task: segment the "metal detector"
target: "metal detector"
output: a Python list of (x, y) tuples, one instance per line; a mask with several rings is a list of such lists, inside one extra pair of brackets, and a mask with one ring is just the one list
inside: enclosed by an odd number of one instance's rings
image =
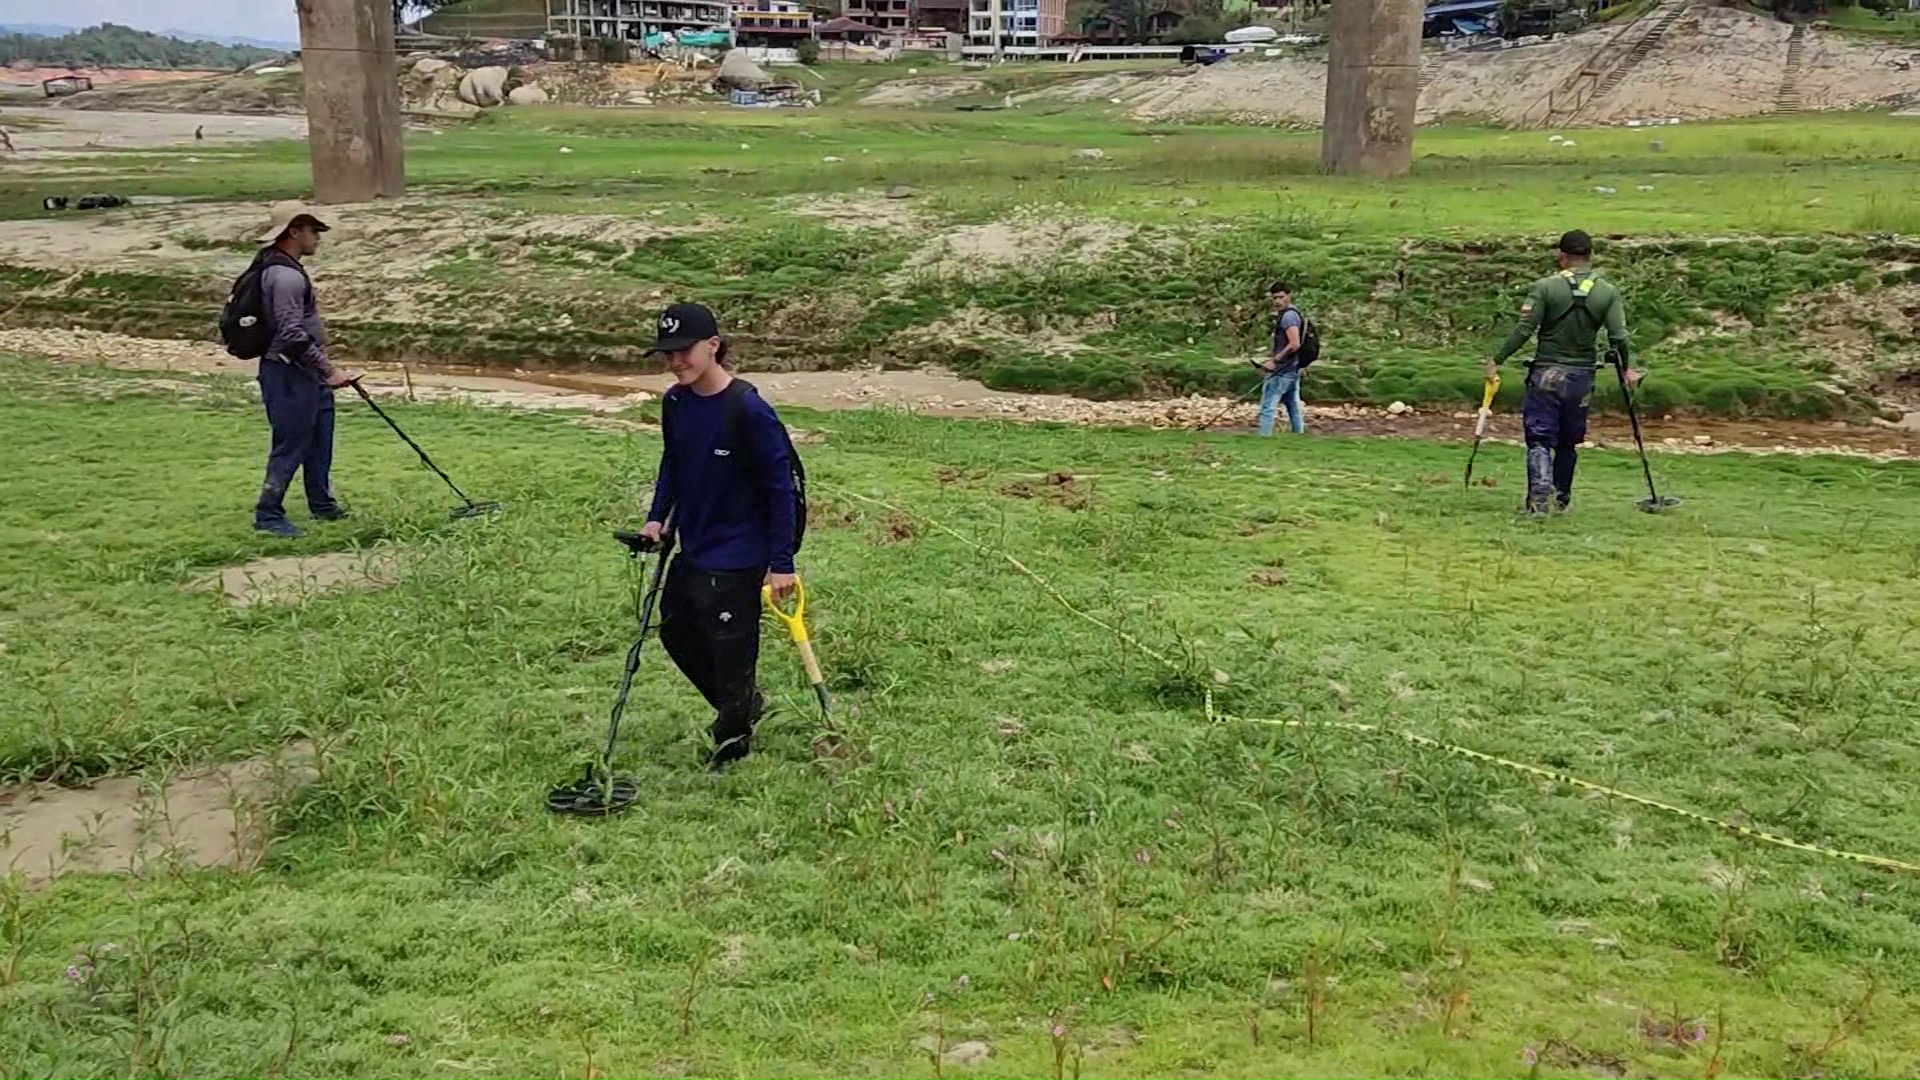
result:
[(483, 516), (499, 512), (502, 508), (499, 502), (475, 502), (467, 496), (454, 483), (430, 458), (421, 447), (410, 438), (385, 411), (381, 409), (357, 379), (351, 384), (364, 402), (372, 408), (419, 457), (428, 468), (438, 475), (465, 505), (450, 512), (449, 517), (457, 520)]
[(551, 813), (578, 816), (607, 816), (628, 809), (639, 797), (638, 783), (633, 778), (614, 774), (612, 767), (620, 726), (644, 643), (651, 626), (674, 542), (672, 531), (665, 532), (658, 543), (636, 532), (616, 532), (613, 537), (626, 546), (632, 559), (653, 553), (657, 559), (650, 584), (640, 604), (639, 632), (627, 655), (625, 668), (611, 713), (607, 744), (601, 759), (588, 763), (579, 781), (552, 789), (545, 800)]
[(1662, 496), (1657, 492), (1644, 443), (1643, 435), (1632, 388), (1628, 385), (1624, 358), (1616, 349), (1610, 355), (1625, 402), (1649, 494), (1647, 498), (1636, 504), (1641, 511), (1649, 513), (1659, 513), (1682, 505), (1682, 500), (1672, 496)]
[(1258, 395), (1264, 387), (1266, 379), (1271, 373), (1267, 373), (1261, 363), (1249, 361), (1256, 368), (1263, 372), (1261, 379), (1250, 388), (1242, 393), (1209, 419), (1192, 429), (1196, 431), (1205, 431), (1209, 430), (1245, 401)]

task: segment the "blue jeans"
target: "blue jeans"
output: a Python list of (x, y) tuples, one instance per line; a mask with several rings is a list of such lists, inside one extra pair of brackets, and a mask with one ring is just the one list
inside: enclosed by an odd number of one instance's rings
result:
[(1278, 406), (1284, 399), (1291, 431), (1296, 434), (1304, 433), (1304, 412), (1299, 390), (1300, 372), (1296, 367), (1271, 374), (1264, 380), (1259, 411), (1259, 435), (1268, 437), (1273, 434)]

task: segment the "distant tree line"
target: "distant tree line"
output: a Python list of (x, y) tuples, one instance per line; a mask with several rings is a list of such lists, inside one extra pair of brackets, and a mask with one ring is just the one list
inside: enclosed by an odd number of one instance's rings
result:
[(26, 61), (42, 66), (99, 67), (232, 71), (277, 56), (275, 51), (248, 46), (229, 46), (207, 41), (186, 41), (110, 23), (56, 37), (16, 34), (0, 35), (0, 65)]

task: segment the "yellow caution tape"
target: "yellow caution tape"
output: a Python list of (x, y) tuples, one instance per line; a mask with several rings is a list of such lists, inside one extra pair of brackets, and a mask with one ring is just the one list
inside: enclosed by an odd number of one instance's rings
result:
[[(1208, 720), (1305, 729), (1320, 729), (1394, 738), (1414, 746), (1525, 774), (1631, 803), (1771, 845), (1886, 870), (1920, 873), (1920, 865), (1885, 857), (1811, 844), (1577, 777), (1566, 772), (1501, 757), (1403, 730), (1359, 722), (1298, 720), (1244, 717), (1216, 710), (1211, 688), (1204, 693), (1204, 709)], [(981, 553), (998, 556), (1073, 615), (1109, 633), (1138, 652), (1177, 672), (1181, 666), (1136, 638), (1075, 605), (1049, 581), (1010, 554), (992, 548), (944, 524), (891, 503), (855, 492), (839, 490), (839, 494), (892, 512), (907, 515)]]

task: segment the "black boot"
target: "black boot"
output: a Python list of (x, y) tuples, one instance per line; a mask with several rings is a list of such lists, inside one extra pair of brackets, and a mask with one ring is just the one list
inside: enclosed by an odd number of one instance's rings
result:
[(708, 769), (716, 773), (724, 771), (726, 767), (750, 755), (752, 737), (766, 709), (765, 698), (756, 688), (749, 699), (740, 704), (727, 707), (719, 711), (711, 732), (716, 747), (708, 760)]

